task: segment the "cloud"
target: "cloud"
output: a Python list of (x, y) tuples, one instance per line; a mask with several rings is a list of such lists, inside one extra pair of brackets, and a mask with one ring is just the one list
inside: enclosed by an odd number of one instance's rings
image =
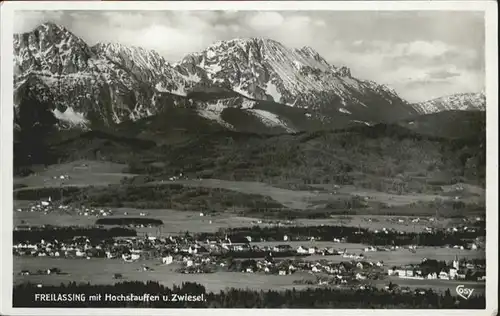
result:
[(16, 13), (15, 32), (26, 32), (46, 21), (61, 23), (92, 46), (97, 42), (117, 42), (156, 50), (171, 62), (176, 62), (189, 53), (202, 50), (216, 41), (248, 37), (262, 37), (274, 39), (289, 47), (297, 48), (311, 46), (333, 65), (350, 67), (354, 76), (389, 85), (410, 101), (424, 100), (435, 96), (484, 88), (484, 16), (470, 12), (437, 12), (299, 11), (145, 11), (25, 11)]
[(248, 21), (248, 25), (252, 28), (258, 31), (264, 31), (275, 28), (279, 27), (283, 24), (284, 20), (283, 16), (279, 13), (275, 12), (259, 12), (249, 17)]
[(402, 55), (404, 54), (410, 56), (423, 56), (431, 58), (443, 55), (444, 54), (452, 49), (449, 45), (439, 41), (435, 41), (431, 42), (427, 41), (418, 40), (412, 42), (395, 45), (394, 53)]
[(430, 78), (437, 79), (445, 79), (453, 77), (460, 76), (460, 72), (457, 72), (445, 70), (436, 70), (428, 73), (428, 75)]

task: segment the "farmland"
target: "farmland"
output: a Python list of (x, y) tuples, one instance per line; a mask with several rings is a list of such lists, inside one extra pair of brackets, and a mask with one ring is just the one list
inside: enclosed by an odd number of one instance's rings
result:
[(24, 177), (14, 177), (14, 184), (26, 189), (30, 189), (44, 187), (79, 186), (118, 184), (125, 177), (135, 176), (133, 174), (125, 173), (127, 165), (103, 161), (87, 160), (78, 160), (71, 162), (53, 165), (46, 167), (33, 168), (34, 173)]
[[(299, 280), (305, 278), (314, 279), (312, 275), (302, 274), (285, 276), (258, 274), (248, 274), (229, 272), (219, 272), (207, 274), (180, 274), (174, 271), (179, 265), (162, 265), (157, 261), (144, 261), (132, 263), (125, 263), (120, 260), (110, 260), (100, 259), (82, 260), (76, 259), (72, 260), (47, 258), (20, 258), (14, 257), (14, 275), (15, 283), (21, 283), (27, 281), (57, 285), (71, 281), (80, 282), (89, 282), (93, 284), (112, 284), (118, 281), (113, 279), (114, 273), (121, 273), (127, 281), (135, 280), (140, 281), (156, 280), (162, 284), (170, 286), (175, 284), (179, 285), (186, 281), (202, 283), (211, 291), (219, 291), (228, 288), (275, 289), (292, 285), (294, 280)], [(39, 269), (41, 267), (58, 267), (69, 275), (42, 275), (18, 276), (19, 272), (24, 269), (33, 270)], [(154, 269), (153, 271), (139, 271), (143, 264), (146, 264)]]
[[(200, 216), (200, 212), (180, 211), (164, 209), (108, 208), (114, 211), (115, 217), (136, 217), (143, 213), (156, 219), (162, 220), (163, 224), (159, 233), (166, 234), (175, 234), (186, 231), (193, 232), (214, 232), (222, 228), (237, 227), (249, 227), (258, 223), (262, 226), (271, 225), (277, 221), (259, 223), (260, 218), (239, 216), (226, 213), (220, 213), (208, 216)], [(441, 218), (432, 223), (425, 222), (411, 223), (410, 218), (402, 216), (372, 216), (358, 215), (342, 216), (338, 215), (328, 219), (298, 219), (290, 223), (300, 226), (331, 225), (342, 225), (359, 227), (374, 230), (380, 230), (385, 227), (390, 227), (401, 231), (414, 232), (420, 232), (428, 225), (439, 227), (447, 227), (453, 224), (460, 223), (460, 219)], [(55, 212), (46, 214), (34, 212), (14, 212), (14, 225), (28, 224), (33, 225), (48, 225), (56, 223), (63, 226), (76, 225), (88, 226), (95, 223), (96, 217), (86, 216), (64, 212)], [(15, 208), (26, 207), (28, 203), (24, 201), (15, 201)], [(406, 221), (401, 224), (400, 219)]]
[[(295, 227), (344, 226), (379, 231), (387, 228), (404, 233), (419, 233), (428, 228), (443, 229), (462, 225), (464, 219), (484, 215), (484, 209), (478, 208), (484, 198), (484, 190), (475, 186), (444, 186), (439, 193), (416, 193), (396, 194), (358, 188), (353, 186), (313, 185), (306, 188), (294, 189), (271, 185), (262, 182), (207, 179), (182, 179), (136, 182), (125, 165), (94, 161), (79, 161), (46, 168), (26, 177), (16, 179), (16, 194), (28, 199), (14, 201), (14, 225), (94, 226), (102, 219), (98, 212), (93, 215), (73, 211), (73, 208), (87, 208), (109, 212), (105, 220), (111, 223), (137, 220), (154, 221), (161, 224), (153, 227), (134, 227), (140, 237), (151, 236), (166, 238), (170, 236), (183, 236), (185, 232), (195, 233), (214, 233), (235, 228), (260, 226), (264, 228)], [(14, 261), (14, 284), (30, 282), (52, 285), (71, 282), (89, 282), (93, 284), (112, 284), (119, 282), (113, 276), (120, 273), (126, 281), (156, 281), (165, 286), (179, 285), (185, 281), (203, 284), (210, 291), (218, 291), (230, 288), (261, 290), (273, 290), (310, 287), (317, 287), (319, 274), (303, 271), (286, 275), (221, 271), (210, 273), (181, 274), (178, 270), (186, 264), (179, 260), (170, 265), (161, 265), (159, 258), (142, 258), (138, 261), (128, 262), (118, 259), (15, 256)], [(354, 254), (364, 254), (363, 260), (384, 263), (383, 272), (390, 267), (420, 263), (425, 257), (448, 262), (458, 257), (465, 260), (485, 259), (484, 249), (470, 250), (447, 247), (420, 247), (413, 252), (403, 248), (386, 251), (363, 252), (370, 245), (334, 242), (333, 238), (325, 241), (279, 241), (251, 242), (252, 246), (269, 247), (288, 245), (295, 249), (299, 247), (324, 249), (331, 248)], [(390, 281), (404, 287), (414, 288), (429, 287), (441, 291), (448, 289), (453, 290), (457, 283), (452, 280), (413, 280), (385, 277), (378, 280), (367, 280), (363, 283), (383, 288)], [(36, 197), (41, 193), (61, 200), (55, 203), (67, 204), (69, 208), (58, 209), (48, 212), (28, 211), (36, 199), (30, 201), (29, 196)], [(351, 261), (343, 256), (325, 256), (314, 254), (299, 259), (311, 263), (328, 261), (332, 265)], [(34, 271), (58, 267), (64, 274), (40, 275), (20, 275), (21, 270)], [(450, 207), (458, 195), (465, 207), (459, 211)], [(479, 294), (484, 290), (484, 283), (474, 281), (471, 285)], [(290, 211), (295, 215), (286, 220), (272, 215)], [(60, 188), (69, 188), (60, 196), (51, 194)], [(265, 213), (253, 212), (255, 208), (265, 209)], [(455, 216), (446, 216), (447, 207)], [(297, 256), (279, 260), (298, 260)], [(146, 272), (141, 269), (145, 266), (151, 267)], [(310, 214), (324, 214), (317, 218)]]

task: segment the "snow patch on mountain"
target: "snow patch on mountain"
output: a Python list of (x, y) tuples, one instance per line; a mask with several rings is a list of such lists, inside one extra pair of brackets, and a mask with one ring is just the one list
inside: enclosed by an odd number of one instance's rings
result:
[[(315, 118), (322, 119), (340, 106), (347, 106), (359, 119), (364, 120), (364, 114), (371, 115), (365, 119), (376, 121), (386, 113), (407, 114), (407, 103), (386, 87), (351, 77), (349, 68), (332, 66), (311, 47), (291, 49), (274, 40), (258, 38), (237, 39), (217, 42), (201, 52), (187, 55), (179, 63), (171, 64), (155, 51), (113, 43), (101, 43), (91, 46), (65, 28), (51, 23), (46, 23), (32, 31), (14, 36), (15, 87), (24, 86), (26, 78), (36, 77), (42, 96), (59, 109), (70, 106), (74, 113), (88, 116), (107, 124), (133, 120), (156, 114), (163, 109), (164, 102), (172, 102), (172, 98), (184, 97), (181, 102), (173, 101), (175, 105), (191, 103), (212, 119), (226, 108), (252, 109), (257, 100), (269, 100), (271, 96), (275, 102), (295, 107), (308, 109)], [(242, 96), (208, 103), (185, 99), (189, 93), (199, 87), (209, 87), (214, 85), (235, 91)], [(267, 111), (261, 112), (256, 111), (257, 115), (268, 123), (286, 125), (278, 116)], [(364, 113), (359, 107), (367, 107)], [(57, 113), (60, 118), (64, 117), (63, 113)], [(77, 121), (78, 114), (71, 119)], [(158, 93), (167, 91), (170, 95)]]
[(252, 96), (250, 96), (248, 92), (244, 90), (241, 86), (236, 86), (238, 87), (234, 87), (233, 90), (238, 93), (248, 98), (252, 98)]
[(423, 102), (414, 104), (413, 105), (417, 112), (421, 114), (429, 114), (444, 111), (455, 110), (468, 111), (473, 110), (486, 111), (486, 98), (484, 93), (464, 93), (462, 94), (457, 94), (446, 96)]
[(221, 111), (217, 111), (206, 109), (198, 109), (197, 112), (200, 116), (213, 121), (225, 127), (230, 129), (234, 129), (234, 127), (230, 124), (224, 121), (221, 116)]
[(281, 94), (277, 89), (277, 88), (270, 80), (267, 84), (266, 89), (266, 93), (272, 97), (274, 101), (275, 102), (279, 103), (281, 100), (282, 95)]
[(340, 113), (341, 112), (347, 114), (353, 114), (351, 112), (344, 108), (340, 108), (338, 109)]
[(254, 107), (256, 102), (255, 101), (244, 98), (241, 105), (241, 109), (250, 109)]
[(367, 126), (371, 126), (374, 125), (370, 123), (365, 121), (355, 120), (351, 120), (352, 122), (364, 124)]
[(226, 108), (226, 104), (225, 100), (221, 99), (220, 99), (215, 102), (207, 102), (205, 109), (212, 112), (220, 113)]
[(265, 125), (272, 127), (280, 127), (284, 128), (287, 132), (295, 132), (292, 128), (288, 127), (286, 123), (281, 120), (276, 114), (264, 110), (256, 109), (249, 109), (247, 111), (258, 117)]
[(172, 87), (174, 88), (169, 89), (165, 87), (164, 87), (162, 83), (158, 83), (155, 85), (155, 89), (159, 92), (164, 92), (174, 94), (180, 96), (187, 96), (187, 93), (184, 86), (181, 85), (177, 86)]
[(73, 125), (85, 125), (87, 124), (87, 120), (84, 115), (83, 113), (79, 113), (75, 111), (72, 107), (67, 107), (65, 111), (63, 112), (62, 112), (56, 108), (52, 112), (57, 119), (67, 123), (69, 123)]

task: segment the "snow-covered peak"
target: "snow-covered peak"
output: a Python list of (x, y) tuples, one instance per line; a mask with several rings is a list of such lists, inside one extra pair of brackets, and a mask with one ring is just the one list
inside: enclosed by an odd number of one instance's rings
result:
[(100, 42), (92, 47), (95, 51), (101, 54), (112, 55), (127, 55), (140, 58), (154, 59), (158, 59), (165, 60), (162, 56), (155, 51), (142, 48), (143, 47), (125, 45), (117, 43), (104, 43)]
[(74, 34), (65, 27), (61, 25), (48, 21), (46, 22), (41, 24), (32, 31), (33, 32), (41, 32), (49, 34), (51, 33), (54, 34), (70, 34), (74, 36)]
[(473, 110), (486, 111), (486, 99), (485, 95), (482, 91), (481, 93), (466, 93), (456, 94), (445, 96), (431, 100), (413, 104), (413, 107), (421, 114), (427, 114), (451, 110), (463, 110), (461, 111)]
[[(15, 61), (15, 88), (23, 86), (30, 75), (36, 76), (39, 90), (48, 96), (58, 119), (79, 123), (98, 120), (107, 124), (138, 118), (157, 113), (162, 107), (175, 101), (165, 99), (187, 96), (198, 87), (225, 87), (250, 99), (272, 101), (295, 107), (321, 111), (321, 117), (328, 117), (332, 113), (350, 115), (374, 122), (387, 115), (406, 114), (414, 109), (386, 87), (352, 77), (349, 68), (330, 65), (317, 51), (310, 47), (290, 48), (275, 40), (264, 38), (240, 38), (214, 43), (202, 51), (189, 54), (176, 64), (170, 64), (159, 53), (139, 47), (132, 47), (117, 43), (99, 43), (90, 47), (81, 39), (63, 27), (52, 23), (46, 23), (27, 33), (16, 35), (14, 39)], [(60, 109), (71, 109), (66, 112)]]
[(171, 68), (167, 61), (159, 54), (155, 51), (133, 46), (129, 46), (116, 43), (98, 43), (92, 47), (93, 51), (100, 56), (105, 57), (115, 63), (121, 64), (128, 68), (138, 69), (152, 73), (161, 73), (163, 68)]
[(201, 52), (190, 54), (183, 59), (181, 66), (205, 70), (209, 80), (214, 84), (222, 84), (241, 94), (253, 99), (270, 100), (292, 106), (312, 108), (326, 108), (348, 106), (359, 106), (366, 108), (372, 104), (387, 103), (391, 107), (403, 106), (403, 112), (413, 111), (411, 107), (395, 93), (387, 88), (368, 81), (359, 80), (351, 76), (350, 68), (344, 67), (336, 67), (330, 64), (313, 48), (306, 46), (299, 49), (287, 47), (281, 43), (274, 40), (263, 38), (238, 38), (236, 39), (216, 42)]
[(14, 61), (17, 72), (40, 71), (47, 73), (75, 73), (84, 70), (87, 66), (87, 60), (92, 57), (92, 52), (86, 43), (80, 38), (62, 26), (48, 22), (39, 26), (30, 32), (14, 35)]

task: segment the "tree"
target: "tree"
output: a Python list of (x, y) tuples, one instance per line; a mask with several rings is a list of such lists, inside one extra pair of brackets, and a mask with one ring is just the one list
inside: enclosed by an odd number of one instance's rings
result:
[(20, 97), (17, 120), (20, 129), (19, 134), (19, 151), (15, 153), (15, 157), (18, 162), (29, 164), (44, 163), (48, 163), (50, 159), (50, 152), (48, 147), (47, 138), (52, 131), (54, 131), (57, 120), (51, 110), (51, 106), (49, 102), (40, 99), (40, 95), (29, 86), (25, 86), (19, 93)]

